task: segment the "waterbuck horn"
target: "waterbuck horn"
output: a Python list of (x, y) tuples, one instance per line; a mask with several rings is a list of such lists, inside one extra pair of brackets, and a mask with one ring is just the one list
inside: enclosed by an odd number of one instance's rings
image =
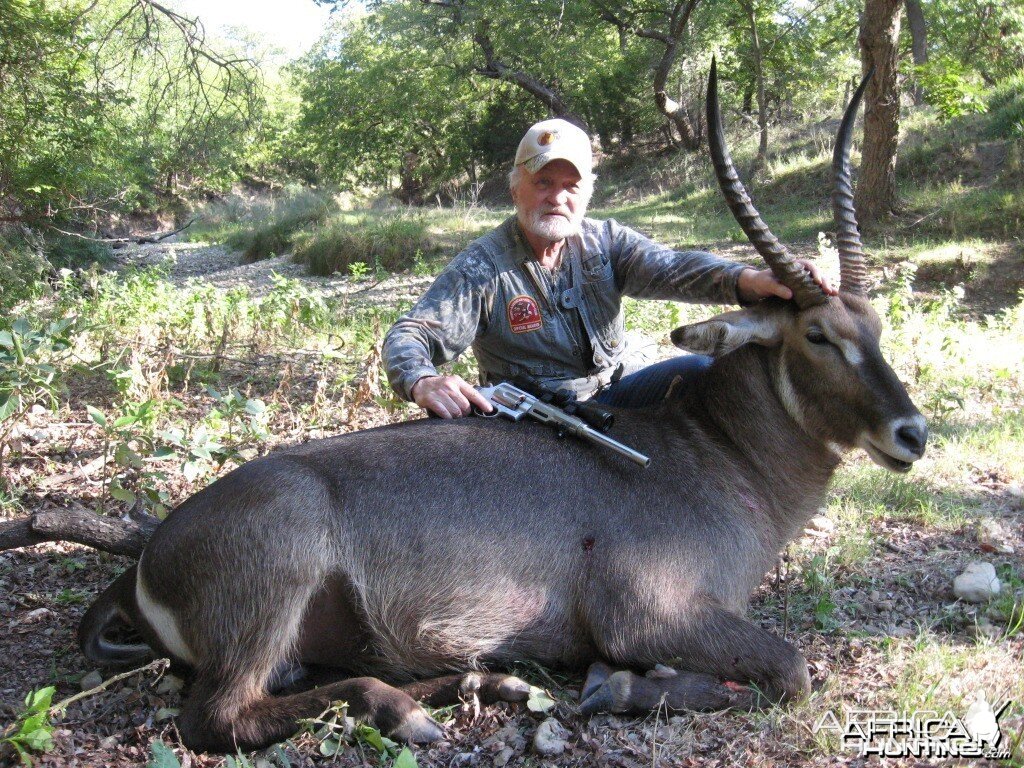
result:
[(718, 181), (730, 209), (749, 240), (780, 281), (792, 290), (794, 299), (801, 308), (823, 303), (827, 299), (826, 295), (803, 266), (796, 262), (789, 252), (770, 231), (757, 212), (738, 175), (726, 146), (717, 88), (717, 64), (713, 57), (709, 78), (707, 101), (707, 117), (710, 153)]
[(850, 148), (856, 114), (867, 84), (873, 74), (873, 67), (865, 76), (854, 94), (844, 114), (837, 136), (832, 165), (834, 181), (832, 197), (833, 212), (836, 228), (837, 246), (840, 262), (840, 287), (844, 292), (864, 296), (867, 291), (865, 260), (855, 214), (850, 167)]

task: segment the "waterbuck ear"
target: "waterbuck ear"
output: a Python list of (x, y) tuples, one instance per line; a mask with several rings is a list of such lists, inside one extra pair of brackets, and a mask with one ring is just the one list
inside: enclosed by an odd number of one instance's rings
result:
[(691, 352), (716, 357), (722, 356), (750, 342), (770, 347), (781, 342), (785, 314), (776, 307), (763, 306), (766, 302), (750, 308), (728, 312), (705, 321), (677, 328), (671, 334), (671, 341), (676, 346)]

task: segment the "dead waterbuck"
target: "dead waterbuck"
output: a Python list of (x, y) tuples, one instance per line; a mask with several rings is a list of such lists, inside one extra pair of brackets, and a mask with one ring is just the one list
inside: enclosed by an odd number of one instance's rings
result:
[[(97, 663), (134, 660), (146, 648), (112, 643), (105, 635), (120, 615), (135, 625), (151, 648), (192, 669), (192, 684), (178, 724), (186, 745), (198, 750), (249, 750), (290, 736), (298, 723), (338, 700), (394, 737), (414, 742), (436, 740), (443, 732), (416, 703), (417, 697), (438, 704), (474, 690), (485, 699), (523, 699), (527, 688), (514, 677), (464, 672), (526, 659), (570, 668), (596, 664), (584, 690), (583, 710), (633, 711), (659, 703), (702, 709), (755, 704), (748, 681), (774, 701), (805, 695), (811, 687), (806, 662), (793, 646), (743, 618), (749, 596), (782, 549), (820, 506), (843, 451), (859, 446), (889, 471), (906, 471), (924, 452), (927, 426), (879, 350), (880, 322), (869, 302), (849, 180), (848, 149), (859, 90), (838, 132), (834, 202), (842, 263), (840, 295), (826, 296), (764, 226), (738, 180), (724, 145), (713, 70), (708, 102), (715, 166), (730, 206), (757, 249), (794, 295), (793, 301), (772, 300), (673, 331), (675, 344), (717, 358), (696, 385), (654, 409), (617, 411), (616, 438), (653, 458), (648, 469), (529, 424), (482, 419), (422, 420), (316, 441), (249, 462), (184, 502), (158, 527), (136, 567), (117, 580), (89, 610), (79, 631), (84, 652)], [(329, 667), (350, 678), (285, 696), (272, 693), (304, 668)], [(682, 659), (683, 673), (647, 678), (632, 673), (669, 659)]]

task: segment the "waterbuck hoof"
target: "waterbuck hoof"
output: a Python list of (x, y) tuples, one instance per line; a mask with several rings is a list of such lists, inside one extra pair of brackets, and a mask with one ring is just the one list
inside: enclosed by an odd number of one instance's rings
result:
[[(619, 671), (612, 674), (594, 690), (589, 690), (591, 681), (590, 676), (583, 689), (588, 695), (581, 701), (580, 709), (583, 714), (589, 715), (601, 712), (623, 713), (630, 710), (630, 696), (635, 675), (627, 671)], [(598, 670), (596, 674), (601, 675), (604, 670)]]
[(580, 694), (580, 698), (581, 702), (587, 699), (613, 674), (614, 670), (609, 666), (602, 662), (595, 662), (589, 667), (586, 679)]
[(497, 688), (497, 694), (500, 700), (508, 702), (520, 702), (525, 701), (529, 698), (530, 692), (530, 685), (526, 682), (514, 676), (506, 676), (499, 684)]
[(809, 696), (812, 690), (812, 685), (807, 663), (803, 656), (795, 652), (776, 676), (766, 682), (755, 684), (757, 691), (751, 691), (753, 702), (753, 708), (761, 709), (794, 701), (799, 701)]
[(396, 741), (412, 744), (424, 744), (433, 742), (444, 738), (445, 733), (443, 727), (431, 718), (423, 710), (419, 709), (410, 712), (397, 727), (391, 730), (388, 736)]

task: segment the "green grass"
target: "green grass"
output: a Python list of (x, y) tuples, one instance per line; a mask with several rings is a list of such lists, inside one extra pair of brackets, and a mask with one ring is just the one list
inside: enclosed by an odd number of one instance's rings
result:
[(994, 613), (992, 617), (1001, 622), (1004, 629), (1004, 637), (1008, 638), (1019, 635), (1024, 629), (1024, 569), (1009, 563), (1003, 563), (997, 567), (997, 575), (1000, 580), (1001, 588), (999, 596), (992, 601), (990, 612)]
[(193, 241), (223, 242), (233, 249), (242, 251), (244, 260), (251, 262), (286, 253), (291, 250), (297, 233), (322, 221), (338, 208), (337, 197), (330, 191), (315, 190), (295, 185), (287, 187), (283, 192), (275, 196), (246, 196), (232, 195), (204, 206), (197, 213), (199, 220), (184, 235)]
[(304, 209), (290, 210), (274, 215), (270, 221), (253, 229), (238, 232), (227, 239), (227, 244), (234, 249), (241, 250), (245, 261), (252, 262), (278, 255), (282, 255), (292, 250), (296, 236), (304, 229), (320, 222), (330, 213), (332, 207), (328, 202)]
[(984, 186), (966, 184), (959, 182), (935, 182), (922, 184), (910, 183), (902, 185), (901, 193), (912, 213), (910, 217), (920, 222), (914, 226), (918, 237), (945, 237), (954, 238), (983, 236), (988, 238), (1011, 239), (1024, 232), (1024, 187), (1017, 184)]
[(1024, 138), (1024, 73), (1018, 76), (1005, 80), (990, 92), (987, 102), (988, 113), (985, 120), (989, 135), (995, 137), (1009, 137), (1019, 139)]
[(980, 642), (972, 646), (954, 646), (927, 632), (922, 632), (913, 644), (891, 644), (886, 650), (886, 662), (900, 670), (888, 697), (898, 709), (908, 711), (928, 709), (964, 713), (977, 691), (985, 691), (990, 701), (996, 700), (1000, 704), (1007, 698), (1019, 699), (1024, 690), (1020, 677), (1016, 680), (993, 678), (988, 670), (993, 657), (999, 655), (999, 649), (986, 642)]
[(833, 488), (831, 506), (843, 511), (851, 523), (868, 522), (873, 519), (910, 522), (935, 529), (958, 530), (969, 520), (969, 501), (955, 494), (946, 493), (929, 487), (927, 481), (917, 475), (905, 476), (884, 472), (873, 464), (848, 462), (838, 473)]
[(425, 217), (417, 214), (405, 214), (382, 216), (339, 214), (320, 225), (296, 236), (295, 260), (306, 264), (312, 274), (325, 276), (337, 273), (359, 276), (367, 272), (400, 272), (418, 268), (423, 271), (425, 261), (438, 255), (442, 249), (431, 238)]

